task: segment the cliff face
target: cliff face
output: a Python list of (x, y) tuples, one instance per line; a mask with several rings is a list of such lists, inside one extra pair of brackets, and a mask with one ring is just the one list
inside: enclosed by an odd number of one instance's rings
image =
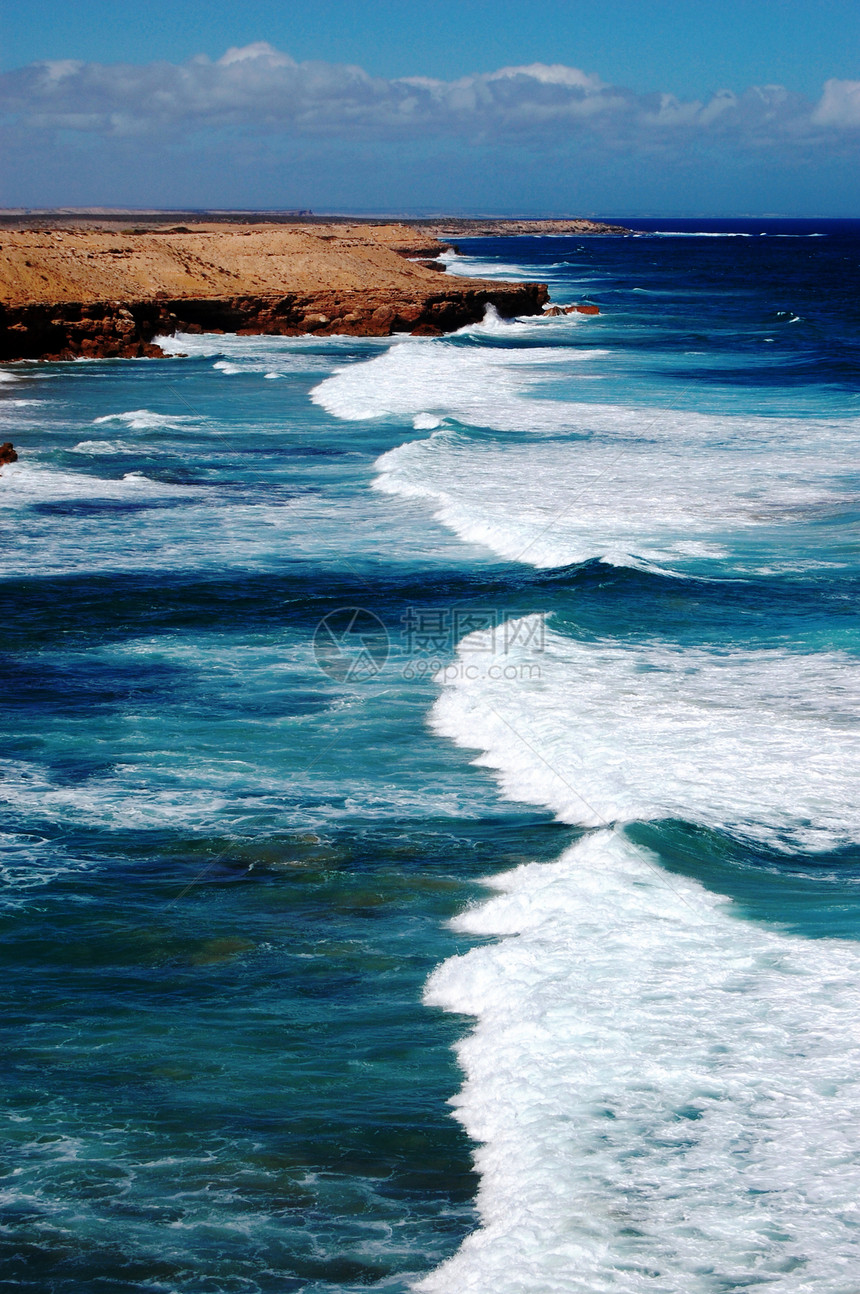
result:
[(431, 335), (481, 320), (488, 302), (505, 315), (538, 313), (548, 297), (546, 286), (443, 277), (432, 261), (446, 246), (425, 234), (403, 226), (315, 226), (311, 229), (277, 226), (198, 226), (157, 231), (29, 230), (3, 232), (0, 253), (0, 360), (115, 356), (126, 357), (160, 354), (152, 338), (180, 331), (215, 331), (293, 335), (304, 333), (386, 335), (399, 330)]
[(447, 281), (436, 293), (407, 293), (389, 290), (327, 291), (270, 296), (205, 297), (150, 301), (37, 304), (0, 307), (0, 360), (158, 356), (162, 353), (152, 338), (177, 332), (230, 332), (244, 334), (300, 335), (309, 333), (383, 336), (402, 331), (418, 335), (437, 335), (481, 320), (489, 303), (505, 316), (538, 313), (549, 296), (545, 284), (487, 284), (463, 279)]

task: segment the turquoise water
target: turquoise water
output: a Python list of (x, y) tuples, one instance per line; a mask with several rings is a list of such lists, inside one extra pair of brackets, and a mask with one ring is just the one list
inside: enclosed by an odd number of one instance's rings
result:
[(2, 473), (4, 960), (2, 1274), (5, 1289), (202, 1291), (471, 1289), (720, 1291), (741, 1288), (848, 1291), (856, 1268), (858, 921), (858, 406), (857, 229), (826, 222), (811, 228), (737, 224), (698, 238), (659, 225), (632, 238), (464, 241), (450, 270), (548, 280), (555, 301), (596, 301), (601, 316), (486, 323), (445, 339), (179, 337), (168, 344), (181, 359), (8, 366), (0, 393), (1, 432), (21, 453)]

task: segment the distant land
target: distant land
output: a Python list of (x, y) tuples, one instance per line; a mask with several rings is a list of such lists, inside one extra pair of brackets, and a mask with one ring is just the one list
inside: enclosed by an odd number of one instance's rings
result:
[(154, 356), (160, 354), (153, 338), (176, 332), (387, 335), (397, 331), (431, 336), (480, 320), (491, 303), (503, 316), (538, 313), (549, 300), (546, 284), (442, 277), (446, 264), (438, 257), (450, 247), (438, 235), (602, 234), (628, 232), (623, 228), (586, 220), (490, 220), (446, 218), (388, 224), (347, 218), (319, 220), (300, 212), (214, 213), (149, 212), (107, 210), (0, 211), (0, 360)]
[(152, 226), (180, 223), (233, 224), (275, 224), (374, 225), (393, 224), (432, 232), (445, 231), (463, 236), (512, 236), (520, 234), (617, 234), (630, 232), (626, 227), (583, 218), (471, 217), (436, 215), (420, 217), (387, 216), (383, 214), (364, 216), (358, 215), (316, 214), (309, 210), (262, 211), (223, 209), (218, 210), (123, 208), (94, 207), (70, 208), (0, 208), (0, 225), (12, 228), (119, 227), (131, 223)]

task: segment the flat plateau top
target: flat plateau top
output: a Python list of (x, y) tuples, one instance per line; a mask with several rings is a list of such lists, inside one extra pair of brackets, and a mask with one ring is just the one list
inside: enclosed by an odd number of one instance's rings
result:
[(9, 306), (44, 303), (147, 300), (162, 297), (172, 298), (273, 295), (301, 292), (377, 289), (430, 293), (440, 288), (440, 274), (408, 258), (437, 256), (445, 246), (430, 235), (403, 224), (254, 224), (202, 222), (159, 226), (143, 230), (123, 224), (109, 229), (66, 226), (0, 229), (0, 302)]

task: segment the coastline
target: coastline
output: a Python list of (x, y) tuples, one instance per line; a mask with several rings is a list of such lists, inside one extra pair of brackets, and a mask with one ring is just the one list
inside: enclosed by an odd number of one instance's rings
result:
[(182, 331), (288, 335), (311, 333), (383, 336), (398, 332), (435, 336), (480, 320), (491, 304), (505, 317), (539, 313), (549, 297), (546, 285), (443, 277), (444, 263), (436, 260), (450, 246), (429, 234), (404, 225), (246, 225), (201, 223), (149, 229), (30, 228), (4, 231), (0, 253), (0, 361), (14, 360), (161, 356), (154, 337)]
[[(856, 761), (849, 727), (860, 697), (850, 615), (852, 450), (859, 431), (843, 361), (857, 334), (844, 241), (574, 239), (463, 243), (470, 265), (549, 280), (560, 302), (597, 283), (597, 300), (624, 301), (593, 329), (524, 322), (428, 343), (340, 338), (176, 337), (188, 364), (56, 364), (8, 386), (8, 425), (28, 448), (0, 483), (11, 535), (5, 573), (9, 648), (18, 653), (7, 708), (9, 1012), (40, 1026), (10, 1033), (8, 1111), (18, 1223), (5, 1243), (10, 1259), (72, 1287), (120, 1272), (187, 1291), (190, 1283), (435, 1291), (555, 1289), (574, 1279), (605, 1294), (633, 1271), (700, 1294), (714, 1272), (838, 1294), (856, 1262), (857, 1235), (843, 1202), (856, 1196), (857, 1020)], [(341, 669), (317, 645), (338, 609), (366, 608), (385, 629), (390, 649), (383, 667), (360, 633)]]

